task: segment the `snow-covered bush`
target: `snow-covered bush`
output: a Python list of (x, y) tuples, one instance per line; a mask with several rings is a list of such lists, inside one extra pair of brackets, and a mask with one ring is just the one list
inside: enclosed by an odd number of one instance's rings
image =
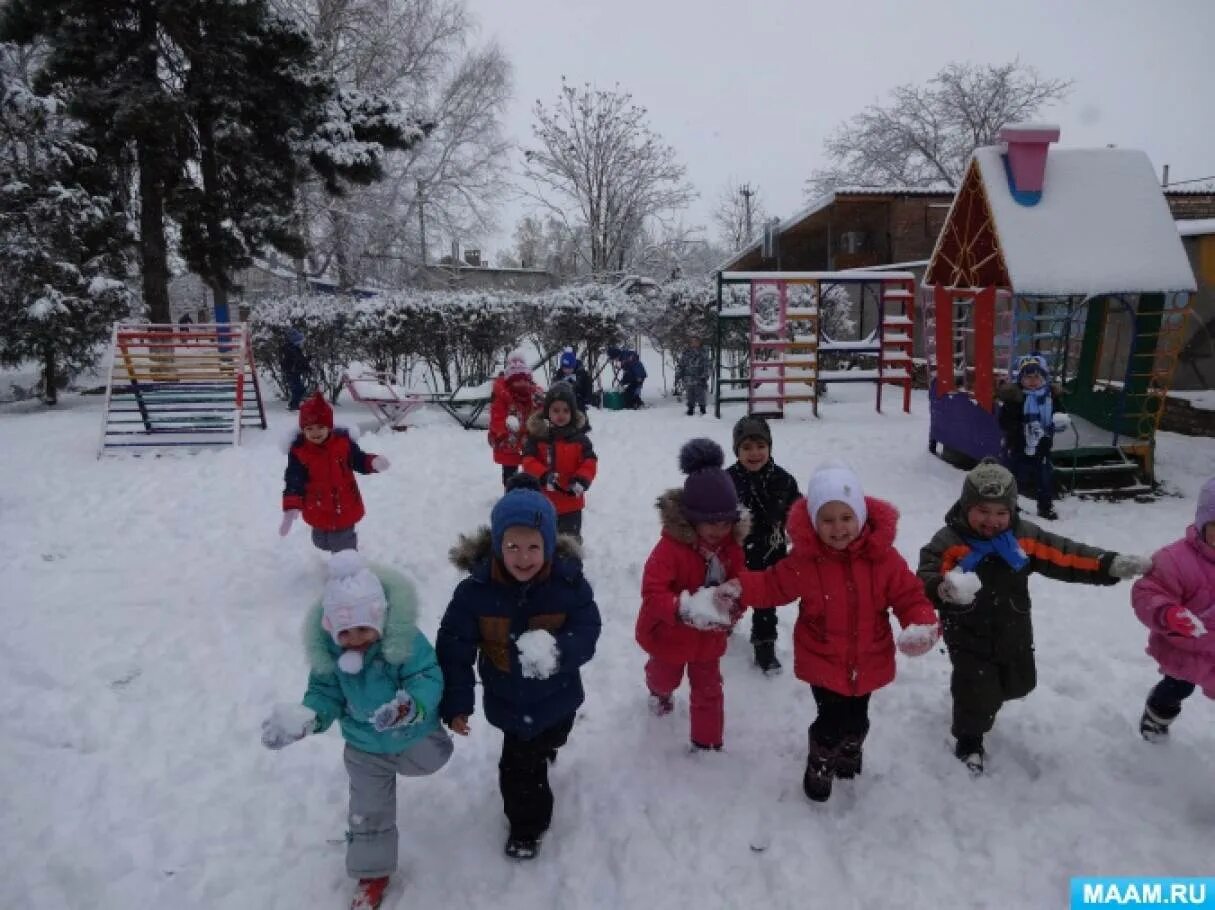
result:
[(320, 387), (331, 400), (336, 401), (340, 391), (342, 375), (352, 361), (363, 359), (357, 343), (354, 304), (350, 298), (319, 295), (274, 297), (261, 300), (251, 309), (250, 322), (255, 359), (261, 368), (268, 370), (285, 395), (286, 389), (280, 366), (280, 352), (288, 330), (294, 327), (304, 334), (304, 350), (311, 362), (313, 382)]
[(544, 357), (552, 359), (566, 346), (577, 350), (587, 370), (595, 374), (606, 358), (606, 347), (621, 343), (634, 331), (639, 306), (644, 306), (618, 289), (600, 284), (580, 284), (561, 287), (536, 296), (524, 303), (527, 334)]

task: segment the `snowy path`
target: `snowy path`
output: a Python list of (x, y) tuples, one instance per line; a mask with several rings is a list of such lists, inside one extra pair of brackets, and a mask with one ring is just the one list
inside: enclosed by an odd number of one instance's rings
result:
[[(517, 866), (500, 855), (504, 832), (495, 777), (500, 736), (479, 716), (448, 767), (430, 780), (400, 782), (402, 868), (385, 907), (715, 908), (764, 906), (1050, 908), (1063, 905), (1069, 875), (1208, 874), (1215, 817), (1215, 708), (1197, 694), (1165, 746), (1145, 745), (1134, 732), (1143, 697), (1156, 676), (1124, 585), (1109, 590), (1033, 581), (1040, 687), (1027, 701), (1006, 707), (990, 740), (990, 776), (973, 782), (948, 751), (948, 660), (939, 652), (899, 664), (899, 680), (874, 697), (864, 776), (818, 807), (799, 791), (811, 692), (790, 674), (766, 680), (751, 667), (745, 622), (726, 655), (726, 753), (689, 757), (686, 688), (668, 719), (648, 716), (633, 629), (641, 567), (657, 535), (654, 495), (677, 482), (676, 449), (695, 430), (728, 445), (731, 419), (685, 418), (674, 402), (639, 413), (594, 413), (601, 468), (586, 517), (587, 569), (606, 623), (597, 656), (585, 673), (588, 701), (554, 771), (557, 817), (539, 862)], [(276, 537), (283, 458), (277, 443), (291, 416), (272, 403), (273, 428), (234, 452), (94, 460), (99, 399), (71, 397), (53, 414), (23, 404), (0, 409), (0, 628), (0, 848), (0, 906), (336, 909), (348, 901), (342, 846), (346, 782), (336, 730), (273, 754), (258, 744), (258, 724), (272, 702), (302, 695), (306, 674), (297, 628), (323, 577), (321, 563), (301, 529), (285, 542)], [(394, 461), (391, 473), (360, 479), (370, 513), (359, 529), (363, 551), (415, 578), (423, 600), (423, 629), (432, 636), (458, 574), (444, 556), (458, 533), (484, 522), (499, 488), (482, 433), (465, 432), (438, 414), (419, 429), (364, 438), (365, 447)], [(873, 495), (890, 498), (903, 514), (897, 545), (912, 563), (956, 494), (962, 474), (926, 453), (926, 402), (918, 392), (913, 415), (873, 413), (869, 389), (841, 389), (819, 419), (774, 424), (776, 459), (803, 482), (814, 464), (827, 455), (851, 461)], [(1211, 442), (1162, 434), (1158, 462), (1161, 475), (1182, 495), (1145, 505), (1061, 502), (1058, 530), (1102, 546), (1145, 553), (1180, 536), (1204, 473), (1212, 470)], [(789, 667), (792, 608), (785, 608), (778, 653)], [(762, 826), (772, 839), (764, 854), (747, 847)]]

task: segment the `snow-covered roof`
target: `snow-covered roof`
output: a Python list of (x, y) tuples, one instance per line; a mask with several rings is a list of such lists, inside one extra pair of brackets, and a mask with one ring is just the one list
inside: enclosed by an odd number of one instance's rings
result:
[(1201, 236), (1215, 234), (1215, 218), (1208, 219), (1193, 219), (1179, 220), (1176, 222), (1179, 236), (1186, 237)]
[(1128, 293), (1196, 290), (1195, 278), (1149, 158), (1142, 151), (1127, 149), (1051, 149), (1047, 156), (1043, 192), (1037, 205), (1025, 206), (1014, 200), (1000, 145), (978, 148), (974, 154), (991, 209), (1012, 288), (1023, 294), (1059, 294)]

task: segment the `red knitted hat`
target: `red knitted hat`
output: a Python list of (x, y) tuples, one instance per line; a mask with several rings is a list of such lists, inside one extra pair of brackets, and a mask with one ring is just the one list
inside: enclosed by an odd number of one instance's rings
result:
[(332, 430), (334, 422), (332, 408), (325, 399), (322, 393), (318, 390), (314, 395), (303, 402), (299, 410), (299, 424), (301, 428), (311, 425), (322, 425)]

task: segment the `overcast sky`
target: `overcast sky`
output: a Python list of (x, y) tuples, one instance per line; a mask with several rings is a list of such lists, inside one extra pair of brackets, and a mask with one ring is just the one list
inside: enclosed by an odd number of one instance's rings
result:
[[(1041, 117), (1061, 125), (1063, 146), (1097, 146), (1111, 144), (1144, 149), (1157, 167), (1169, 163), (1171, 181), (1215, 175), (1215, 0), (1027, 0), (1001, 3), (947, 0), (465, 0), (481, 26), (480, 40), (498, 39), (514, 65), (515, 99), (506, 116), (507, 135), (520, 144), (530, 141), (534, 100), (554, 101), (563, 74), (572, 82), (627, 89), (650, 112), (651, 125), (675, 148), (701, 198), (688, 209), (685, 223), (710, 227), (709, 212), (720, 189), (732, 180), (758, 186), (770, 213), (786, 217), (805, 204), (804, 181), (815, 167), (823, 165), (822, 141), (832, 128), (900, 83), (925, 81), (948, 62), (1003, 63), (1017, 57), (1046, 76), (1075, 80), (1070, 98)], [(510, 232), (526, 206), (514, 201), (503, 210), (501, 234), (481, 240), (491, 253), (510, 245)]]

